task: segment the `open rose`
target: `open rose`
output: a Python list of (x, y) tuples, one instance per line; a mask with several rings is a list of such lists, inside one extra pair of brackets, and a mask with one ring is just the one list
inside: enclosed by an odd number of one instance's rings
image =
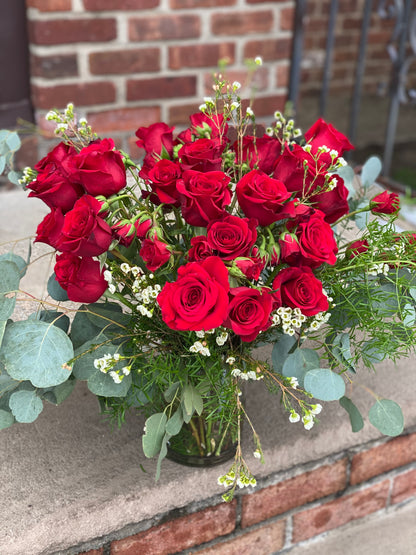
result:
[(181, 177), (181, 170), (179, 164), (170, 160), (162, 159), (157, 162), (151, 167), (144, 165), (139, 173), (140, 177), (144, 179), (150, 186), (153, 192), (149, 194), (147, 191), (143, 191), (143, 197), (149, 196), (150, 200), (156, 204), (164, 203), (165, 204), (172, 204), (176, 206), (180, 206), (179, 198), (179, 194), (176, 187), (177, 180)]
[[(333, 126), (329, 123), (325, 122), (322, 118), (319, 118), (304, 135), (306, 140), (311, 146), (311, 153), (316, 154), (320, 146), (325, 146), (331, 150), (337, 151), (338, 155), (335, 159), (346, 151), (353, 149), (354, 147), (350, 142), (347, 137), (340, 132)], [(320, 156), (326, 156), (331, 160), (330, 153), (324, 153)]]
[(329, 307), (327, 298), (323, 292), (321, 280), (317, 279), (309, 267), (290, 267), (281, 270), (273, 281), (272, 288), (274, 292), (274, 296), (277, 306), (282, 307), (299, 308), (305, 316), (313, 316), (320, 312), (327, 311)]
[(101, 195), (107, 197), (117, 193), (126, 186), (126, 173), (123, 161), (120, 153), (114, 149), (114, 141), (111, 139), (101, 139), (93, 142), (78, 153), (73, 160), (76, 167), (76, 175), (80, 182), (88, 193), (93, 196)]
[(65, 215), (61, 236), (57, 246), (58, 250), (65, 252), (70, 252), (74, 255), (92, 257), (104, 253), (110, 246), (112, 239), (112, 231), (110, 227), (100, 215), (102, 204), (92, 196), (88, 195), (84, 195), (75, 204), (72, 210)]
[(147, 127), (140, 127), (135, 134), (138, 139), (136, 143), (139, 148), (145, 149), (146, 153), (144, 160), (145, 164), (152, 166), (161, 158), (171, 158), (173, 155), (173, 146), (174, 142), (173, 137), (173, 133), (174, 127), (170, 127), (166, 124), (162, 122), (158, 122)]
[(207, 228), (207, 241), (209, 245), (219, 256), (225, 260), (231, 260), (237, 257), (245, 257), (250, 255), (253, 246), (257, 238), (256, 219), (241, 218), (232, 215), (228, 215), (219, 220), (211, 223)]
[(230, 203), (231, 195), (228, 186), (230, 179), (227, 175), (220, 171), (206, 172), (206, 173), (190, 170), (184, 172), (181, 180), (177, 181), (177, 189), (180, 194), (182, 215), (187, 223), (194, 226), (199, 226), (206, 227), (209, 223), (222, 217), (224, 213), (224, 207)]
[(193, 170), (203, 172), (220, 171), (222, 166), (222, 160), (221, 155), (226, 145), (218, 139), (198, 139), (195, 141), (190, 143), (184, 144), (178, 153), (182, 170)]
[(400, 202), (398, 194), (392, 192), (384, 191), (371, 199), (370, 204), (370, 208), (372, 213), (377, 214), (394, 214), (398, 212)]
[(253, 341), (261, 331), (268, 329), (271, 324), (270, 316), (273, 305), (273, 298), (270, 289), (266, 288), (259, 290), (246, 287), (238, 287), (230, 290), (230, 295), (231, 299), (228, 309), (228, 314), (223, 326), (230, 328), (245, 342)]
[[(309, 266), (314, 269), (323, 263), (332, 265), (336, 263), (336, 255), (338, 248), (332, 228), (325, 220), (322, 212), (317, 210), (308, 217), (300, 218), (300, 221), (296, 227), (296, 220), (287, 224), (290, 231), (294, 228), (293, 231), (297, 238), (299, 250), (296, 262), (300, 264)], [(290, 249), (292, 258), (285, 260), (290, 263), (294, 263), (293, 256), (293, 249)], [(296, 249), (296, 244), (292, 246)]]
[(202, 260), (214, 254), (206, 239), (206, 236), (197, 236), (192, 238), (191, 239), (191, 247), (188, 252), (187, 257), (188, 261), (193, 262)]
[(128, 221), (121, 221), (111, 226), (111, 228), (115, 237), (121, 245), (125, 246), (129, 246), (133, 241), (136, 235), (136, 229), (134, 224)]
[(281, 181), (271, 178), (261, 170), (253, 170), (241, 178), (236, 187), (236, 193), (238, 201), (245, 215), (250, 218), (256, 218), (260, 226), (267, 226), (280, 219), (294, 216), (294, 208), (292, 204), (287, 202), (291, 195)]
[(107, 288), (108, 284), (104, 277), (104, 270), (100, 269), (100, 262), (91, 258), (81, 258), (70, 253), (64, 253), (56, 256), (56, 263), (54, 268), (56, 279), (62, 288), (66, 290), (69, 300), (74, 302), (91, 303), (95, 302), (100, 298)]
[(61, 236), (64, 220), (64, 216), (60, 208), (55, 208), (48, 214), (44, 218), (37, 227), (35, 242), (41, 242), (49, 245), (56, 249)]
[(227, 314), (229, 285), (228, 278), (228, 272), (223, 262), (216, 255), (199, 262), (191, 262), (178, 268), (178, 279), (172, 283), (167, 282), (156, 299), (162, 311), (162, 318), (169, 328), (179, 330), (208, 330), (221, 326)]
[[(262, 137), (244, 136), (243, 139), (242, 161), (247, 163), (251, 169), (257, 168), (268, 174), (272, 173), (275, 165), (281, 153), (281, 142), (276, 138), (265, 135)], [(238, 153), (238, 148), (237, 144), (234, 144), (234, 149)]]
[(152, 238), (148, 238), (143, 241), (139, 254), (142, 257), (146, 264), (146, 266), (150, 271), (154, 271), (169, 261), (171, 254), (170, 250), (167, 247), (166, 243), (162, 242), (156, 237)]

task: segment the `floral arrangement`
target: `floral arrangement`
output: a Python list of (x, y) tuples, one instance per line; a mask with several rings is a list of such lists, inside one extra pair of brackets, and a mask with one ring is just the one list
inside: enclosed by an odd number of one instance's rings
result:
[[(367, 196), (380, 170), (380, 161), (372, 157), (363, 167), (360, 181), (341, 156), (354, 147), (344, 135), (320, 118), (303, 136), (292, 120), (276, 111), (274, 123), (265, 130), (258, 126), (251, 105), (239, 98), (240, 83), (228, 83), (218, 74), (214, 86), (215, 98), (206, 98), (198, 113), (190, 115), (190, 126), (178, 134), (164, 122), (137, 129), (137, 145), (145, 152), (141, 165), (115, 147), (112, 138), (98, 138), (84, 119), (77, 121), (72, 104), (62, 113), (54, 110), (47, 114), (61, 140), (33, 169), (26, 168), (22, 181), (31, 196), (41, 199), (51, 210), (36, 229), (35, 241), (50, 245), (56, 259), (46, 299), (38, 299), (39, 310), (25, 320), (12, 321), (20, 279), (30, 263), (13, 252), (0, 256), (0, 428), (16, 422), (32, 422), (42, 410), (44, 400), (59, 404), (70, 394), (77, 380), (83, 380), (98, 398), (102, 412), (121, 424), (128, 409), (140, 409), (147, 417), (142, 444), (146, 457), (158, 457), (157, 476), (163, 458), (176, 450), (196, 456), (212, 457), (231, 447), (233, 456), (231, 469), (218, 479), (227, 489), (223, 499), (230, 500), (236, 488), (256, 484), (241, 447), (241, 422), (246, 421), (253, 432), (255, 457), (263, 459), (262, 445), (244, 405), (243, 388), (249, 396), (250, 382), (261, 380), (271, 393), (278, 395), (291, 423), (300, 421), (307, 431), (314, 425), (325, 401), (338, 401), (348, 414), (354, 432), (362, 428), (364, 419), (346, 392), (346, 384), (353, 381), (359, 361), (369, 368), (388, 357), (408, 356), (415, 346), (416, 266), (416, 234), (397, 231), (394, 222), (399, 210), (398, 195), (385, 191)], [(386, 435), (398, 435), (403, 429), (403, 416), (396, 402), (376, 396), (369, 414), (369, 421)], [(271, 361), (257, 360), (255, 347), (272, 344)], [(17, 142), (13, 133), (8, 144)]]

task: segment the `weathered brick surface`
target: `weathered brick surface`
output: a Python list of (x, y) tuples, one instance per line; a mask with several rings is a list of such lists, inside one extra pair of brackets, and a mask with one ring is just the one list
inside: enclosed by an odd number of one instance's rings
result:
[(294, 23), (295, 10), (294, 6), (288, 6), (290, 7), (282, 8), (280, 11), (280, 29), (286, 31), (290, 31), (293, 29)]
[(32, 54), (30, 60), (31, 72), (33, 76), (49, 79), (53, 79), (61, 77), (69, 77), (78, 75), (78, 69), (77, 58), (75, 54), (60, 54), (44, 56), (39, 56)]
[(126, 131), (130, 131), (133, 133), (141, 126), (147, 126), (160, 120), (160, 108), (157, 106), (148, 106), (144, 107), (132, 108), (115, 109), (91, 113), (87, 114), (88, 122), (97, 133), (106, 133)]
[(242, 500), (242, 527), (247, 527), (265, 520), (273, 516), (281, 514), (294, 508), (342, 490), (346, 487), (347, 479), (347, 458), (330, 465), (326, 465), (314, 470), (284, 481), (249, 495), (244, 496)]
[(416, 433), (399, 437), (371, 449), (355, 455), (352, 460), (350, 480), (351, 484), (357, 484), (368, 480), (373, 477), (399, 467), (410, 463), (416, 461)]
[(195, 38), (199, 37), (201, 24), (198, 16), (194, 15), (160, 15), (158, 16), (135, 18), (131, 18), (129, 22), (129, 39), (134, 42), (145, 41), (157, 41), (174, 40), (191, 38)]
[(291, 39), (287, 38), (282, 38), (278, 39), (258, 40), (252, 40), (247, 42), (244, 47), (244, 58), (254, 58), (257, 56), (261, 56), (264, 61), (268, 61), (281, 60), (290, 57), (291, 45)]
[(220, 59), (227, 58), (230, 64), (235, 62), (235, 45), (232, 43), (210, 44), (196, 44), (181, 46), (173, 46), (169, 48), (169, 65), (170, 69), (179, 69), (189, 67), (195, 68), (212, 66), (216, 67)]
[(151, 79), (131, 80), (127, 80), (127, 100), (150, 100), (158, 98), (168, 98), (192, 96), (196, 94), (196, 76), (182, 76), (180, 77), (163, 77)]
[(207, 542), (230, 533), (235, 529), (236, 509), (236, 501), (229, 504), (221, 504), (165, 523), (133, 536), (120, 540), (111, 543), (111, 555), (137, 555), (141, 554), (166, 555), (180, 552), (184, 550)]
[(26, 6), (29, 8), (35, 8), (42, 12), (47, 12), (68, 11), (72, 9), (72, 0), (26, 0)]
[(161, 0), (83, 0), (84, 8), (87, 10), (94, 11), (115, 10), (119, 11), (128, 10), (141, 10), (154, 8), (159, 6)]
[(199, 555), (269, 555), (278, 551), (283, 548), (285, 540), (285, 534), (286, 520), (278, 521), (259, 527), (254, 530), (241, 535), (229, 541), (218, 543), (211, 547), (193, 552)]
[(394, 478), (393, 487), (391, 498), (391, 503), (394, 504), (399, 503), (411, 497), (416, 497), (416, 468), (408, 472), (401, 474)]
[(121, 74), (125, 74), (145, 72), (156, 72), (160, 70), (160, 49), (155, 47), (153, 48), (145, 48), (137, 49), (119, 50), (108, 52), (97, 52), (89, 54), (89, 64), (91, 73), (96, 75)]
[(279, 65), (276, 69), (276, 82), (278, 87), (287, 87), (289, 83), (290, 67), (289, 65)]
[(274, 19), (274, 13), (270, 10), (247, 12), (233, 12), (217, 13), (212, 16), (211, 25), (212, 33), (215, 35), (227, 36), (234, 35), (242, 36), (253, 33), (269, 32), (273, 29)]
[(264, 116), (268, 116), (274, 113), (276, 110), (283, 111), (286, 101), (286, 94), (280, 95), (275, 95), (267, 97), (257, 97), (253, 103), (253, 109), (255, 114), (260, 117)]
[(184, 9), (211, 7), (230, 6), (234, 6), (238, 0), (170, 0), (170, 7), (173, 9)]
[(107, 82), (95, 82), (93, 83), (88, 83), (61, 85), (50, 87), (33, 86), (32, 91), (33, 105), (39, 109), (62, 108), (66, 106), (68, 102), (72, 102), (77, 106), (93, 105), (114, 102), (115, 98), (115, 88), (113, 83)]
[(200, 103), (185, 103), (187, 104), (175, 105), (170, 107), (168, 113), (168, 125), (181, 125), (183, 124), (188, 125), (190, 124), (189, 116), (194, 113), (198, 112), (199, 107)]
[(390, 483), (386, 480), (373, 486), (314, 508), (297, 513), (293, 517), (293, 542), (296, 543), (335, 528), (384, 508), (387, 502)]
[(115, 19), (109, 18), (102, 18), (98, 19), (57, 20), (45, 21), (30, 21), (28, 26), (29, 40), (32, 44), (42, 45), (69, 44), (81, 42), (102, 42), (112, 40), (116, 38), (116, 23)]

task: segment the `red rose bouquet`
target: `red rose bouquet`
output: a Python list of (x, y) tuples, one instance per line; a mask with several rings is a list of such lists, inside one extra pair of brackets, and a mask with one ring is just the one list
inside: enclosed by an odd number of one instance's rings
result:
[[(89, 389), (99, 398), (102, 410), (122, 423), (126, 409), (141, 409), (147, 417), (143, 443), (145, 456), (158, 456), (158, 474), (162, 459), (179, 452), (184, 456), (213, 458), (232, 448), (234, 457), (230, 471), (218, 480), (229, 489), (224, 498), (230, 499), (236, 487), (256, 484), (241, 448), (240, 429), (243, 419), (252, 425), (241, 395), (242, 386), (258, 380), (279, 396), (291, 422), (301, 421), (306, 429), (313, 427), (324, 401), (338, 401), (349, 415), (354, 431), (362, 428), (363, 418), (346, 393), (346, 382), (354, 378), (359, 360), (369, 367), (387, 357), (406, 356), (415, 345), (416, 259), (414, 234), (397, 232), (394, 222), (400, 202), (394, 193), (368, 194), (380, 170), (380, 162), (373, 157), (364, 167), (359, 181), (344, 160), (343, 153), (353, 148), (345, 136), (320, 118), (304, 135), (279, 112), (272, 126), (261, 132), (251, 108), (239, 96), (239, 83), (228, 84), (219, 76), (214, 87), (216, 98), (207, 98), (198, 113), (191, 115), (189, 127), (178, 134), (164, 122), (137, 129), (137, 145), (144, 151), (141, 165), (116, 148), (110, 138), (97, 138), (84, 120), (77, 122), (70, 105), (64, 113), (49, 112), (62, 141), (22, 178), (31, 196), (41, 198), (51, 210), (37, 228), (35, 240), (50, 245), (56, 255), (54, 272), (48, 283), (49, 300), (34, 318), (13, 323), (14, 293), (27, 263), (14, 254), (0, 260), (2, 295), (0, 303), (1, 426), (33, 421), (42, 409), (43, 399), (61, 402), (71, 391), (76, 380), (86, 380)], [(399, 435), (404, 427), (400, 407), (392, 400), (378, 399), (368, 415), (371, 423), (388, 435)], [(272, 346), (271, 360), (258, 360), (253, 349), (263, 343)], [(62, 303), (67, 300), (80, 304), (70, 322)], [(256, 457), (263, 458), (260, 440), (253, 428)]]

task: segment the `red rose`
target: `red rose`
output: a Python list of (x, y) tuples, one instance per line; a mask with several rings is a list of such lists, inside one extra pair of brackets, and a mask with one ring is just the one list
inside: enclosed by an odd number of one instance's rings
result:
[(347, 253), (351, 259), (358, 255), (367, 251), (369, 247), (368, 241), (366, 240), (357, 240), (347, 246)]
[(73, 147), (68, 146), (63, 143), (60, 143), (33, 167), (39, 172), (36, 179), (26, 186), (33, 191), (29, 195), (29, 197), (39, 198), (51, 208), (61, 208), (64, 213), (72, 208), (77, 199), (84, 194), (83, 186), (75, 180), (72, 160), (77, 151)]
[(256, 282), (259, 278), (261, 273), (265, 266), (265, 261), (259, 257), (253, 256), (251, 257), (242, 257), (235, 259), (235, 264), (240, 271), (250, 280), (255, 280)]
[(191, 262), (178, 268), (178, 281), (171, 283), (166, 283), (156, 299), (162, 311), (162, 318), (168, 327), (178, 330), (209, 330), (222, 325), (228, 309), (228, 296), (229, 286), (227, 269), (222, 261), (218, 257), (212, 256), (200, 262)]
[(348, 195), (348, 189), (345, 187), (343, 179), (336, 175), (334, 177), (337, 181), (335, 188), (330, 191), (314, 194), (309, 197), (309, 200), (313, 206), (325, 214), (325, 220), (330, 224), (334, 223), (341, 217), (349, 212)]
[(147, 235), (147, 234), (152, 227), (153, 223), (151, 218), (146, 218), (144, 219), (141, 218), (135, 222), (136, 234), (139, 239), (145, 239)]
[(192, 125), (192, 129), (197, 136), (208, 132), (211, 139), (218, 138), (223, 139), (226, 137), (228, 130), (228, 125), (224, 118), (224, 114), (213, 114), (207, 115), (202, 112), (198, 112), (190, 116), (190, 120)]
[(101, 195), (107, 197), (115, 194), (125, 187), (126, 183), (126, 173), (123, 161), (120, 153), (114, 149), (114, 141), (111, 139), (101, 139), (93, 142), (78, 153), (73, 160), (76, 167), (76, 175), (80, 182), (88, 193), (93, 196)]
[(273, 297), (270, 290), (266, 288), (259, 290), (246, 287), (238, 287), (230, 290), (231, 300), (228, 309), (228, 313), (224, 325), (241, 337), (242, 341), (246, 342), (253, 341), (261, 331), (268, 329), (271, 324), (270, 316), (273, 305)]
[(68, 299), (74, 302), (92, 303), (97, 301), (105, 291), (108, 285), (104, 277), (104, 270), (100, 270), (100, 262), (91, 258), (81, 258), (70, 253), (64, 253), (56, 257), (56, 263), (54, 268), (56, 279), (63, 289), (67, 291)]
[(274, 280), (272, 286), (274, 293), (274, 297), (278, 307), (299, 308), (304, 316), (312, 316), (320, 312), (327, 311), (329, 307), (327, 298), (324, 294), (322, 288), (322, 283), (314, 275), (312, 271), (309, 267), (290, 267), (280, 271)]
[(280, 259), (285, 262), (289, 264), (296, 264), (296, 262), (299, 258), (300, 252), (300, 248), (298, 240), (295, 234), (286, 232), (288, 233), (283, 233), (279, 239), (280, 255)]
[(228, 187), (230, 179), (227, 175), (220, 171), (207, 172), (205, 173), (190, 170), (184, 172), (181, 180), (177, 181), (177, 189), (180, 194), (182, 215), (187, 223), (194, 226), (199, 226), (206, 227), (211, 221), (219, 219), (224, 213), (224, 207), (230, 204), (231, 194)]
[(184, 171), (189, 170), (204, 172), (221, 171), (222, 164), (222, 160), (221, 156), (225, 146), (219, 139), (198, 139), (195, 141), (190, 143), (184, 144), (178, 153), (182, 170)]
[[(281, 143), (277, 138), (264, 135), (263, 137), (245, 136), (243, 138), (243, 143), (242, 162), (246, 162), (251, 169), (257, 168), (268, 174), (273, 172), (275, 165), (281, 153)], [(236, 143), (232, 146), (237, 153), (238, 151), (238, 147)]]
[(153, 194), (143, 190), (143, 197), (149, 196), (151, 201), (157, 204), (172, 204), (178, 206), (180, 205), (178, 192), (176, 186), (177, 181), (181, 176), (181, 170), (179, 164), (170, 160), (162, 159), (157, 162), (151, 167), (147, 166), (143, 166), (138, 175), (145, 180), (151, 187)]
[(384, 191), (373, 198), (370, 202), (370, 208), (372, 213), (377, 214), (394, 214), (398, 212), (400, 207), (400, 202), (398, 194), (392, 192)]
[(214, 254), (210, 246), (209, 245), (205, 236), (197, 236), (192, 238), (191, 239), (191, 247), (188, 252), (187, 257), (188, 261), (192, 262), (199, 261), (205, 259)]
[(297, 226), (295, 222), (288, 222), (287, 225), (290, 231), (294, 230), (299, 246), (299, 256), (297, 263), (315, 268), (324, 263), (331, 265), (336, 264), (336, 254), (338, 250), (333, 231), (330, 225), (324, 219), (324, 214), (316, 209), (313, 214), (308, 217), (301, 218)]
[(158, 122), (147, 127), (140, 127), (135, 134), (139, 139), (135, 142), (139, 148), (145, 149), (147, 155), (145, 158), (146, 163), (152, 165), (162, 157), (165, 158), (171, 158), (173, 154), (173, 133), (174, 127), (170, 127), (166, 124), (162, 122)]
[(236, 193), (239, 204), (246, 216), (250, 218), (256, 218), (260, 226), (267, 226), (278, 220), (294, 216), (294, 210), (293, 203), (285, 203), (292, 196), (281, 181), (271, 178), (260, 170), (253, 170), (241, 178), (236, 187)]
[(207, 228), (207, 241), (210, 247), (222, 258), (226, 260), (231, 260), (237, 257), (244, 257), (249, 256), (252, 248), (257, 238), (256, 219), (241, 218), (231, 215), (227, 215), (220, 220), (210, 223)]
[[(299, 196), (308, 196), (315, 191), (317, 187), (322, 188), (325, 183), (325, 179), (324, 174), (319, 175), (316, 171), (316, 165), (312, 157), (299, 145), (295, 145), (291, 148), (285, 145), (284, 151), (277, 160), (273, 173), (273, 178), (282, 181), (288, 191), (299, 193)], [(305, 172), (304, 164), (305, 160), (308, 164)]]
[(122, 246), (129, 246), (133, 241), (136, 235), (136, 229), (134, 224), (130, 222), (122, 221), (115, 224), (111, 228), (116, 238)]
[(171, 254), (166, 244), (156, 237), (152, 239), (149, 238), (144, 240), (139, 253), (145, 262), (147, 269), (153, 272), (170, 260)]
[(112, 232), (110, 227), (100, 215), (102, 204), (92, 196), (88, 195), (84, 195), (75, 204), (72, 210), (65, 215), (61, 236), (58, 243), (58, 250), (65, 252), (70, 252), (74, 255), (92, 257), (104, 253), (110, 246), (112, 239)]
[[(332, 150), (336, 150), (341, 157), (343, 153), (354, 148), (346, 136), (341, 133), (330, 124), (325, 122), (321, 117), (313, 124), (309, 130), (305, 132), (304, 136), (307, 142), (311, 145), (312, 149), (311, 150), (313, 154), (316, 154), (320, 146), (325, 146)], [(325, 155), (330, 158), (329, 152)]]
[(60, 208), (56, 208), (51, 210), (49, 214), (45, 216), (41, 223), (38, 225), (34, 242), (42, 242), (56, 248), (60, 238), (64, 221), (64, 216)]

